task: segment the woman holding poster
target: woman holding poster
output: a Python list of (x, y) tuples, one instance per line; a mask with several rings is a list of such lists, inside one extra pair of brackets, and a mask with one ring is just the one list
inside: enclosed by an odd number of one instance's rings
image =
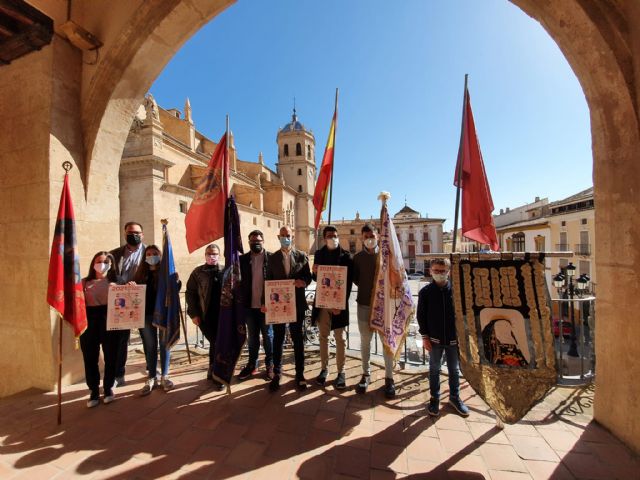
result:
[(96, 407), (99, 403), (99, 389), (100, 379), (99, 362), (100, 349), (102, 345), (105, 367), (103, 382), (104, 403), (108, 404), (114, 400), (113, 387), (115, 381), (116, 355), (118, 332), (109, 332), (106, 328), (109, 283), (116, 282), (116, 275), (114, 267), (115, 261), (112, 255), (104, 250), (95, 254), (91, 262), (88, 275), (82, 281), (86, 304), (87, 316), (87, 328), (80, 337), (80, 343), (83, 356), (85, 371), (85, 379), (90, 392), (90, 397), (87, 403), (88, 408)]
[(142, 339), (148, 373), (148, 377), (140, 393), (141, 397), (151, 393), (152, 389), (158, 386), (157, 373), (158, 350), (160, 350), (161, 372), (161, 379), (160, 383), (165, 392), (173, 389), (173, 383), (168, 376), (170, 360), (170, 351), (167, 347), (164, 334), (158, 335), (158, 329), (152, 324), (157, 295), (158, 275), (158, 269), (162, 256), (160, 249), (155, 245), (148, 245), (144, 253), (144, 260), (138, 268), (134, 277), (134, 283), (146, 285), (145, 311), (145, 326), (139, 332)]

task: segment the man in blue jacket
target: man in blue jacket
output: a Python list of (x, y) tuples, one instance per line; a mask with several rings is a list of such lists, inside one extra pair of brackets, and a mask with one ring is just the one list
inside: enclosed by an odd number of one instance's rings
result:
[(460, 398), (459, 361), (459, 356), (451, 285), (449, 281), (450, 263), (448, 259), (437, 258), (430, 261), (430, 271), (433, 281), (421, 289), (419, 293), (417, 316), (420, 333), (423, 337), (423, 344), (425, 349), (430, 352), (429, 365), (429, 379), (431, 396), (428, 408), (428, 414), (435, 417), (439, 415), (440, 375), (443, 354), (446, 354), (450, 390), (449, 403), (461, 416), (465, 417), (469, 416), (469, 409)]

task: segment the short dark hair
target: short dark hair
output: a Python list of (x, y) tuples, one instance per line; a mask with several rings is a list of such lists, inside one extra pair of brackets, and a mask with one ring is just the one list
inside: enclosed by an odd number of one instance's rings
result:
[(323, 228), (323, 234), (322, 232), (323, 238), (325, 238), (327, 233), (330, 232), (334, 232), (338, 233), (336, 226), (328, 225)]
[(378, 231), (375, 225), (371, 223), (368, 222), (363, 225), (361, 229), (361, 233), (369, 232), (372, 233), (377, 233)]
[(124, 226), (124, 231), (126, 231), (129, 226), (136, 225), (140, 227), (141, 231), (143, 231), (143, 227), (140, 223), (133, 221), (129, 221), (131, 222), (127, 222)]
[(250, 241), (251, 237), (257, 236), (261, 236), (264, 240), (264, 235), (262, 231), (258, 230), (254, 230), (250, 232), (248, 236), (248, 237)]
[(449, 271), (451, 267), (451, 263), (449, 259), (445, 258), (435, 258), (430, 261), (430, 267), (436, 265), (445, 266)]
[(220, 254), (220, 248), (217, 244), (213, 243), (210, 244), (206, 246), (208, 247), (205, 248), (205, 252), (208, 250), (216, 249)]

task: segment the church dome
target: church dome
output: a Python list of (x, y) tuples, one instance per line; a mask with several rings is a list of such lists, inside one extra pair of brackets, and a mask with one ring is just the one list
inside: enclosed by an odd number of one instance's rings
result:
[(291, 122), (287, 123), (280, 131), (279, 133), (295, 132), (302, 131), (306, 131), (304, 125), (298, 120), (295, 108), (294, 108)]

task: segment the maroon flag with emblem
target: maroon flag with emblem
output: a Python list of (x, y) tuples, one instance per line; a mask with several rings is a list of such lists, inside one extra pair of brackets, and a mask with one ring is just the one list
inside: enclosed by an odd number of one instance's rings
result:
[(65, 176), (51, 250), (48, 279), (47, 302), (72, 326), (76, 338), (80, 336), (87, 327), (85, 300), (81, 279), (76, 240), (75, 217), (69, 187), (68, 173)]
[(226, 132), (220, 140), (214, 152), (204, 175), (196, 191), (195, 195), (185, 219), (187, 247), (190, 253), (203, 246), (224, 236), (224, 227), (225, 209), (229, 188), (229, 162), (227, 144), (227, 137)]

